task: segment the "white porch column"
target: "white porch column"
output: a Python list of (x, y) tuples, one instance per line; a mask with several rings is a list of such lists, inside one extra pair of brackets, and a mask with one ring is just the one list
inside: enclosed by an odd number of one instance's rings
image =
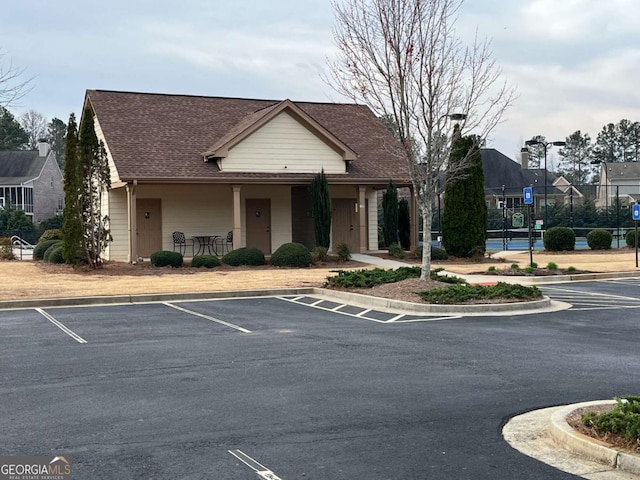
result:
[(241, 219), (241, 185), (232, 185), (233, 193), (233, 243), (232, 248), (236, 249), (241, 247), (242, 232)]
[(129, 245), (128, 262), (131, 263), (137, 261), (138, 257), (137, 250), (137, 211), (136, 200), (137, 180), (135, 180), (131, 183), (126, 185), (127, 198), (128, 232), (128, 241)]
[(368, 244), (367, 239), (366, 206), (366, 186), (359, 185), (358, 188), (358, 202), (359, 224), (359, 252), (362, 253), (366, 252), (368, 250), (367, 246)]

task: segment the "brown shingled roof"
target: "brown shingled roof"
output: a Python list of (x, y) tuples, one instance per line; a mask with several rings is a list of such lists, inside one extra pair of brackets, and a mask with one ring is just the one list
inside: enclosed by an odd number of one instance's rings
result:
[[(180, 180), (219, 181), (234, 178), (260, 179), (260, 174), (232, 174), (218, 171), (214, 163), (204, 163), (202, 154), (238, 129), (249, 118), (260, 118), (264, 112), (258, 112), (280, 103), (279, 101), (246, 99), (88, 90), (86, 97), (96, 115), (121, 180), (168, 179)], [(292, 102), (336, 138), (359, 156), (350, 166), (348, 174), (328, 176), (334, 179), (349, 182), (377, 181), (384, 182), (391, 179), (400, 184), (410, 182), (407, 163), (401, 157), (401, 150), (388, 129), (376, 118), (368, 107), (354, 104)], [(281, 180), (300, 178), (296, 175), (285, 174), (276, 176)], [(274, 181), (274, 175), (264, 175), (265, 180)]]

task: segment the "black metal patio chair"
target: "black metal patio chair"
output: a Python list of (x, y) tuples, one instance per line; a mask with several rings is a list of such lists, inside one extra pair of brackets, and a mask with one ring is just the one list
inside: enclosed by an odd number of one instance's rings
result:
[(190, 246), (192, 250), (192, 258), (194, 255), (194, 243), (192, 239), (187, 239), (182, 231), (176, 231), (172, 233), (173, 241), (173, 251), (176, 251), (176, 247), (178, 247), (178, 251), (183, 255), (186, 255), (187, 247)]
[(214, 249), (218, 255), (222, 255), (229, 252), (233, 246), (233, 231), (229, 231), (226, 237), (222, 236), (215, 238), (215, 244)]

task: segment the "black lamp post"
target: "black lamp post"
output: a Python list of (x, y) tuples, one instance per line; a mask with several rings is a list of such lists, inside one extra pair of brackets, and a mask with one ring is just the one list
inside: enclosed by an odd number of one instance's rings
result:
[(547, 229), (547, 210), (548, 206), (547, 201), (547, 155), (548, 149), (552, 146), (565, 146), (567, 142), (561, 141), (547, 142), (535, 139), (525, 141), (525, 146), (539, 145), (543, 146), (544, 152), (544, 205), (545, 203), (544, 212), (544, 228)]

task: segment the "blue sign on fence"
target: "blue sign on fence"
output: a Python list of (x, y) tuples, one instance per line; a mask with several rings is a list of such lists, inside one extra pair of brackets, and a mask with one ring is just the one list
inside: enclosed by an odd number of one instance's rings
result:
[(636, 220), (640, 220), (640, 204), (633, 204), (632, 207), (632, 219), (638, 221)]
[(532, 187), (525, 187), (523, 190), (524, 204), (533, 204), (533, 194)]

